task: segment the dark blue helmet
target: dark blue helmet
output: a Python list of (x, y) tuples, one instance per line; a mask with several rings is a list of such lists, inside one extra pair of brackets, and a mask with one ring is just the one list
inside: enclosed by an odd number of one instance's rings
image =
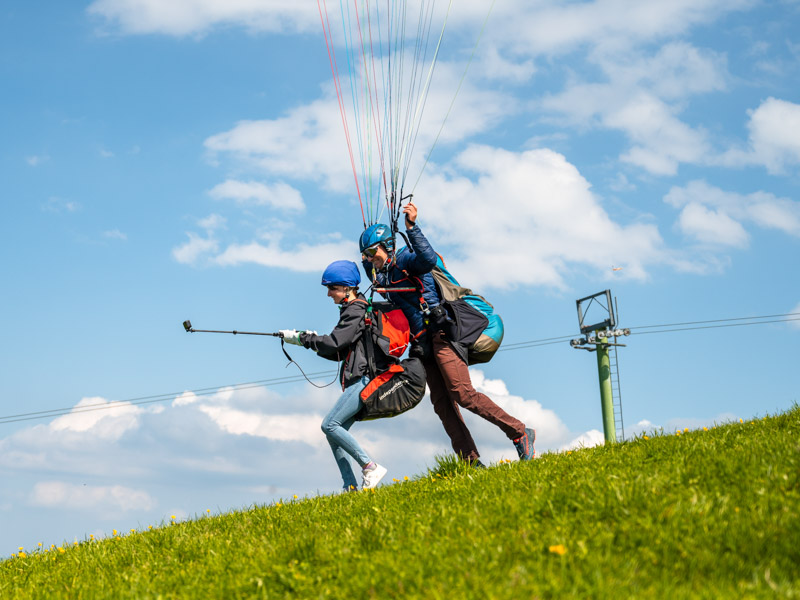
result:
[(388, 250), (392, 250), (394, 246), (394, 240), (392, 234), (391, 226), (384, 224), (374, 224), (369, 227), (361, 234), (359, 242), (360, 251), (364, 252), (365, 249), (380, 243)]
[(334, 285), (340, 285), (350, 287), (356, 287), (360, 284), (361, 278), (358, 267), (354, 262), (345, 260), (340, 260), (332, 263), (326, 268), (323, 274), (321, 283), (323, 286)]

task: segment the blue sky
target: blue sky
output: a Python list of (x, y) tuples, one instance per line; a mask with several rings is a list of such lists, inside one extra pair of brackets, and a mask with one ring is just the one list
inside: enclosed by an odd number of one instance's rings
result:
[[(362, 223), (316, 3), (198, 0), (98, 0), (94, 2), (6, 2), (0, 10), (0, 125), (3, 367), (0, 373), (0, 417), (161, 395), (162, 401), (25, 421), (0, 421), (0, 554), (128, 529), (292, 496), (333, 492), (341, 482), (318, 423), (338, 395), (334, 387), (318, 390), (303, 382), (243, 388), (234, 384), (293, 376), (274, 338), (185, 334), (180, 323), (189, 317), (197, 328), (269, 331), (294, 327), (329, 331), (338, 315), (319, 283), (320, 272), (331, 260), (356, 257)], [(553, 2), (500, 0), (494, 6), (469, 71), (415, 193), (420, 225), (458, 279), (493, 302), (506, 323), (505, 345), (579, 334), (574, 300), (610, 288), (619, 302), (620, 325), (635, 329), (619, 353), (626, 432), (698, 426), (785, 410), (799, 400), (795, 380), (797, 315), (766, 324), (644, 335), (644, 326), (800, 312), (797, 260), (800, 238), (800, 2), (738, 0)], [(537, 449), (554, 451), (603, 439), (595, 359), (565, 342), (499, 352), (491, 363), (472, 369), (475, 385), (538, 431)], [(356, 425), (353, 433), (389, 471), (386, 481), (419, 473), (450, 446), (427, 400), (401, 418)], [(486, 16), (487, 2), (461, 1), (449, 17), (413, 161), (419, 167), (443, 118)], [(516, 456), (502, 432), (466, 415), (482, 454), (489, 461)], [(291, 352), (307, 372), (330, 371), (330, 364), (298, 348)]]

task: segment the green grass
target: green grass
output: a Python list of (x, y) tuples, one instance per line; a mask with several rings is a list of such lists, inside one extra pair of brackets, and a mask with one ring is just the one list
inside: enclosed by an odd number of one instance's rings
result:
[(205, 517), (101, 541), (90, 541), (56, 550), (31, 552), (0, 562), (0, 598), (434, 598), (800, 598), (800, 405), (783, 414), (686, 433), (643, 436), (625, 443), (565, 453), (547, 454), (530, 463), (508, 463), (482, 470), (468, 468), (452, 458), (440, 458), (436, 468), (424, 476), (369, 492), (296, 500), (219, 516)]

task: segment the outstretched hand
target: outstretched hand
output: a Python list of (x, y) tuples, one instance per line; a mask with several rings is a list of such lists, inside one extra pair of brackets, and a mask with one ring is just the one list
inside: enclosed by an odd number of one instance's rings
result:
[(413, 202), (410, 202), (402, 209), (405, 214), (405, 220), (406, 228), (408, 229), (412, 228), (415, 224), (417, 217), (418, 212), (416, 207)]
[(299, 332), (293, 329), (291, 330), (280, 330), (281, 338), (287, 343), (295, 345), (302, 346), (302, 342), (300, 342), (299, 336)]

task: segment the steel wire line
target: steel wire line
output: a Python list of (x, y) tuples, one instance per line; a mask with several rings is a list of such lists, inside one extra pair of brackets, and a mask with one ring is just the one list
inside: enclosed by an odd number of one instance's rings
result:
[[(225, 389), (241, 390), (262, 387), (269, 387), (282, 384), (299, 382), (306, 380), (303, 375), (290, 376), (219, 386), (208, 387), (180, 392), (165, 393), (122, 400), (111, 401), (103, 403), (90, 404), (71, 408), (59, 408), (41, 411), (17, 414), (0, 417), (0, 424), (35, 419), (59, 416), (81, 412), (91, 412), (95, 410), (104, 410), (133, 405), (137, 405), (168, 401), (183, 394), (191, 393), (197, 396), (211, 395)], [(336, 371), (325, 371), (308, 374), (308, 377), (317, 378), (328, 377)]]
[[(192, 393), (198, 396), (212, 395), (225, 388), (237, 390), (250, 389), (258, 387), (269, 387), (286, 383), (302, 382), (305, 378), (299, 375), (234, 384), (161, 394), (75, 407), (53, 409), (0, 417), (0, 425), (14, 422), (23, 421), (117, 408), (125, 406), (164, 402), (186, 393)], [(786, 313), (782, 314), (746, 317), (630, 327), (631, 335), (640, 335), (744, 326), (787, 322), (800, 321), (800, 313)], [(511, 351), (558, 344), (575, 337), (571, 335), (519, 342), (501, 347), (498, 352)], [(308, 377), (329, 377), (334, 371), (309, 373)], [(634, 329), (657, 329), (666, 327), (673, 328), (650, 331), (635, 332)], [(704, 325), (697, 327), (674, 328), (684, 325)], [(751, 321), (743, 323), (730, 323), (733, 321)]]

